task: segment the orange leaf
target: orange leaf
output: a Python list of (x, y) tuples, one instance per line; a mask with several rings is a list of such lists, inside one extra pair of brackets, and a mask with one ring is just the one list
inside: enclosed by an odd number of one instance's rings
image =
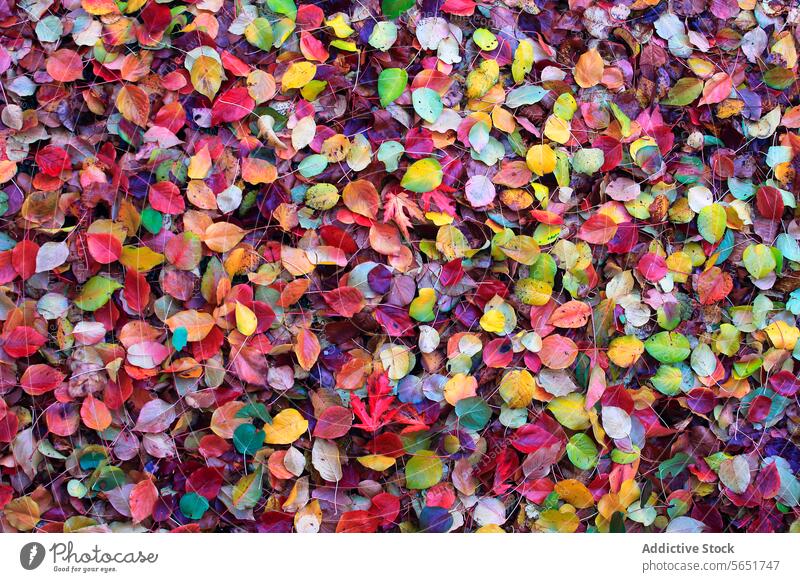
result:
[(568, 368), (575, 360), (578, 354), (578, 348), (574, 341), (564, 336), (555, 334), (545, 337), (542, 341), (542, 346), (538, 354), (543, 364), (548, 368), (557, 370)]
[(117, 108), (125, 119), (141, 127), (146, 127), (150, 112), (150, 103), (148, 95), (142, 89), (135, 85), (128, 84), (123, 86), (117, 95), (115, 103)]
[(168, 318), (165, 322), (173, 333), (179, 328), (184, 327), (187, 331), (187, 341), (194, 342), (203, 340), (211, 331), (214, 326), (214, 319), (211, 314), (194, 310), (184, 310)]
[(599, 53), (596, 49), (590, 49), (579, 57), (575, 67), (574, 76), (576, 83), (583, 88), (589, 88), (598, 84), (602, 79), (604, 68), (603, 60)]
[(304, 370), (309, 371), (317, 360), (321, 350), (320, 344), (316, 335), (308, 329), (301, 329), (297, 335), (294, 350), (300, 365)]
[(221, 222), (210, 225), (206, 230), (203, 237), (203, 242), (213, 251), (223, 253), (228, 251), (235, 247), (244, 237), (245, 231), (237, 225), (226, 222)]
[(345, 205), (353, 212), (372, 219), (376, 218), (380, 203), (380, 197), (373, 183), (366, 180), (356, 180), (346, 185), (342, 192), (342, 198)]
[(112, 419), (110, 412), (104, 403), (90, 394), (87, 395), (82, 404), (80, 413), (84, 423), (89, 428), (98, 431), (103, 431), (111, 425)]
[(579, 328), (585, 326), (591, 314), (591, 309), (589, 305), (580, 301), (571, 300), (557, 308), (551, 315), (548, 323), (560, 328)]

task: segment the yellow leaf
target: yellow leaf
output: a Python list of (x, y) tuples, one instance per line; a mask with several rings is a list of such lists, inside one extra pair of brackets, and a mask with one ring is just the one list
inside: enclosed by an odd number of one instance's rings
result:
[(592, 495), (588, 488), (582, 483), (575, 479), (568, 479), (556, 483), (554, 490), (558, 494), (560, 498), (577, 508), (582, 509), (588, 508), (594, 506), (594, 500)]
[(448, 403), (454, 406), (459, 400), (475, 396), (477, 388), (477, 381), (474, 377), (461, 373), (457, 373), (446, 382), (443, 391), (445, 399)]
[(379, 471), (384, 471), (393, 466), (396, 462), (394, 458), (382, 455), (373, 454), (362, 456), (357, 458), (360, 464), (372, 470)]
[(6, 519), (10, 525), (20, 531), (29, 531), (33, 530), (40, 519), (40, 508), (37, 502), (29, 496), (25, 496), (13, 500), (6, 504), (3, 511)]
[(764, 329), (775, 348), (780, 349), (793, 350), (800, 336), (800, 330), (795, 326), (790, 326), (782, 320), (776, 320)]
[(495, 524), (487, 524), (474, 531), (474, 533), (506, 533), (499, 525)]
[(525, 408), (530, 404), (533, 398), (535, 390), (535, 385), (534, 378), (528, 370), (513, 370), (505, 374), (500, 383), (499, 392), (503, 399), (510, 408)]
[(251, 336), (256, 331), (257, 325), (257, 318), (254, 312), (249, 308), (241, 303), (237, 302), (235, 308), (235, 317), (238, 331), (246, 336)]
[(496, 309), (490, 309), (481, 317), (480, 324), (485, 331), (492, 333), (498, 333), (503, 331), (505, 326), (505, 317), (502, 312)]
[(570, 122), (562, 119), (554, 115), (550, 115), (545, 124), (544, 131), (544, 135), (549, 139), (560, 144), (564, 144), (568, 142), (570, 138)]
[(265, 435), (264, 444), (290, 444), (297, 440), (308, 428), (308, 421), (304, 419), (300, 412), (294, 409), (285, 409), (276, 415), (271, 424), (265, 424), (263, 428)]
[(602, 78), (604, 67), (603, 59), (596, 49), (590, 49), (579, 57), (575, 67), (574, 76), (576, 83), (583, 88), (589, 88), (598, 84)]
[(124, 246), (119, 260), (125, 267), (142, 272), (147, 272), (164, 262), (164, 255), (156, 252), (145, 246), (142, 247)]
[(201, 150), (191, 157), (187, 172), (187, 176), (191, 179), (201, 180), (207, 177), (212, 165), (211, 157), (207, 146), (204, 146)]
[(529, 149), (526, 156), (526, 164), (531, 171), (540, 176), (553, 172), (556, 166), (556, 156), (554, 151), (548, 144), (536, 144)]
[(333, 29), (335, 35), (339, 38), (346, 38), (355, 32), (353, 28), (349, 24), (349, 18), (343, 13), (339, 12), (332, 18), (325, 21), (325, 24)]
[(628, 368), (637, 362), (644, 351), (644, 343), (634, 336), (615, 337), (609, 344), (608, 357), (614, 364), (622, 368)]
[(200, 55), (193, 64), (190, 73), (191, 82), (196, 90), (201, 94), (212, 100), (220, 88), (223, 78), (223, 70), (220, 61), (208, 55)]
[(515, 50), (514, 59), (512, 66), (512, 75), (515, 83), (521, 83), (524, 79), (526, 74), (531, 71), (534, 59), (534, 48), (532, 43), (527, 40), (521, 40)]
[(545, 305), (550, 299), (552, 292), (552, 286), (547, 282), (529, 278), (523, 278), (516, 282), (516, 294), (523, 303), (527, 305), (540, 306)]
[(547, 407), (550, 411), (562, 425), (572, 430), (584, 430), (590, 426), (591, 422), (588, 414), (585, 408), (585, 399), (583, 395), (578, 393), (572, 393), (565, 396), (555, 398), (548, 403)]
[(301, 88), (311, 81), (315, 76), (317, 68), (315, 64), (305, 61), (292, 63), (285, 72), (282, 79), (282, 89), (284, 92), (288, 90)]

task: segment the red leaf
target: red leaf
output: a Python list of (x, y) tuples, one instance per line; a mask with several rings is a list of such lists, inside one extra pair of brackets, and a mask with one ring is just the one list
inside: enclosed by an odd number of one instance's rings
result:
[(134, 523), (139, 523), (150, 517), (158, 499), (158, 491), (155, 485), (148, 477), (137, 483), (131, 490), (129, 498), (129, 505)]
[(715, 104), (721, 102), (730, 95), (733, 84), (731, 78), (727, 73), (719, 72), (712, 76), (705, 84), (702, 97), (698, 103), (698, 106)]
[(123, 289), (123, 296), (128, 306), (135, 312), (143, 312), (149, 303), (151, 288), (145, 276), (134, 269), (127, 269), (125, 276), (125, 285)]
[(12, 263), (15, 269), (23, 281), (27, 280), (36, 273), (36, 258), (40, 248), (38, 244), (28, 239), (24, 239), (17, 244), (12, 251)]
[(554, 327), (576, 329), (585, 326), (591, 316), (591, 307), (587, 304), (581, 301), (571, 300), (559, 306), (550, 316), (548, 323)]
[(180, 191), (176, 185), (170, 182), (162, 181), (164, 182), (158, 182), (150, 186), (149, 193), (149, 200), (151, 205), (154, 209), (167, 214), (174, 215), (183, 213), (185, 209), (185, 201)]
[(773, 221), (779, 221), (784, 211), (784, 204), (782, 196), (778, 189), (770, 186), (763, 186), (758, 189), (756, 196), (756, 203), (759, 214), (766, 219)]
[(365, 510), (357, 510), (343, 513), (337, 524), (336, 533), (374, 533), (377, 529), (379, 522), (379, 518), (373, 515), (369, 512)]
[(774, 497), (779, 493), (781, 484), (780, 474), (774, 460), (761, 469), (755, 480), (755, 488), (760, 494), (762, 498), (767, 499)]
[(78, 430), (80, 423), (80, 418), (77, 407), (72, 403), (64, 403), (56, 402), (48, 407), (45, 413), (46, 424), (48, 428), (53, 434), (64, 437), (70, 436)]
[(186, 482), (186, 492), (194, 492), (210, 500), (216, 499), (224, 482), (223, 476), (219, 468), (213, 467), (202, 467), (192, 472)]
[(255, 107), (255, 102), (249, 93), (246, 87), (236, 87), (225, 92), (218, 96), (212, 107), (211, 124), (218, 125), (221, 123), (229, 123), (240, 120), (252, 112)]
[(357, 288), (346, 286), (327, 291), (322, 294), (323, 300), (340, 316), (349, 318), (358, 313), (363, 309), (365, 303), (363, 294)]
[(623, 155), (623, 148), (621, 142), (612, 136), (601, 135), (592, 143), (592, 147), (600, 149), (604, 152), (604, 162), (599, 171), (602, 172), (608, 172), (614, 169), (621, 163)]
[(91, 233), (87, 235), (87, 246), (90, 254), (94, 260), (101, 264), (108, 264), (118, 260), (122, 253), (122, 245), (119, 239), (115, 236), (109, 233)]
[(26, 326), (18, 326), (3, 336), (3, 348), (8, 355), (15, 358), (24, 358), (30, 356), (38, 351), (46, 342), (47, 338), (39, 333), (33, 328)]
[(668, 270), (666, 260), (661, 256), (654, 253), (647, 253), (642, 256), (637, 265), (637, 269), (649, 282), (657, 282), (666, 276)]
[(567, 438), (563, 430), (559, 424), (547, 414), (543, 414), (533, 423), (524, 425), (515, 431), (514, 435), (511, 442), (512, 446), (523, 453), (531, 453), (543, 447), (549, 447), (560, 443), (565, 451)]
[(340, 406), (330, 406), (321, 414), (313, 431), (313, 436), (328, 439), (334, 439), (344, 436), (351, 429), (353, 418), (353, 413), (349, 410)]
[(20, 378), (20, 385), (27, 394), (34, 396), (38, 396), (54, 390), (63, 382), (65, 375), (55, 368), (45, 364), (34, 364), (27, 367)]
[(67, 151), (60, 147), (52, 145), (47, 145), (39, 149), (35, 157), (36, 163), (44, 174), (53, 177), (59, 177), (61, 173), (71, 168), (71, 161)]
[(617, 224), (612, 218), (605, 214), (595, 214), (582, 224), (577, 237), (592, 244), (604, 244), (610, 241), (614, 236), (617, 230)]
[(786, 370), (782, 370), (770, 377), (769, 383), (773, 390), (779, 394), (786, 397), (793, 397), (800, 389), (800, 379), (794, 374)]
[(379, 493), (370, 499), (372, 504), (368, 511), (374, 517), (380, 521), (380, 525), (385, 526), (391, 525), (398, 516), (400, 509), (400, 502), (399, 498), (388, 493)]
[(722, 300), (730, 293), (733, 287), (733, 282), (731, 277), (728, 273), (724, 272), (718, 267), (715, 266), (695, 276), (694, 277), (694, 286), (700, 300), (700, 303), (704, 305), (710, 305)]
[(514, 356), (512, 344), (508, 338), (495, 338), (487, 343), (484, 348), (482, 356), (484, 364), (488, 367), (493, 368), (503, 368), (509, 366)]

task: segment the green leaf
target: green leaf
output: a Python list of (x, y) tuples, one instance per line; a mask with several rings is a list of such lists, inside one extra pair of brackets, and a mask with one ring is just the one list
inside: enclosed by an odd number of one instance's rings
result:
[(274, 12), (278, 14), (282, 14), (288, 17), (292, 20), (296, 20), (297, 10), (296, 3), (292, 0), (267, 0), (268, 7)]
[(725, 232), (727, 218), (725, 210), (723, 206), (717, 203), (714, 203), (701, 209), (697, 219), (698, 231), (708, 243), (714, 244), (722, 238)]
[(412, 101), (415, 112), (423, 119), (430, 123), (434, 123), (439, 117), (443, 110), (443, 105), (439, 93), (431, 88), (423, 87), (413, 91), (412, 96)]
[(400, 143), (396, 141), (386, 141), (380, 144), (377, 154), (377, 159), (385, 165), (387, 172), (393, 172), (397, 170), (400, 157), (401, 157), (404, 152), (404, 146)]
[(233, 441), (237, 451), (244, 455), (253, 455), (261, 448), (264, 442), (265, 434), (264, 430), (258, 430), (251, 424), (242, 424), (235, 429), (233, 437)]
[(179, 504), (181, 512), (188, 518), (194, 520), (198, 520), (202, 518), (205, 513), (209, 508), (209, 503), (207, 499), (194, 492), (190, 492), (182, 496)]
[(597, 148), (583, 148), (576, 151), (572, 159), (572, 164), (575, 171), (585, 174), (591, 175), (598, 171), (603, 166), (604, 160), (604, 150)]
[(566, 451), (568, 457), (575, 467), (584, 471), (592, 469), (596, 465), (598, 457), (598, 451), (596, 446), (589, 436), (583, 433), (575, 433), (569, 440), (566, 446)]
[(232, 490), (231, 499), (235, 508), (241, 510), (248, 509), (254, 507), (261, 497), (262, 493), (262, 487), (263, 465), (258, 463), (255, 472), (249, 474), (239, 480)]
[(85, 311), (95, 311), (106, 304), (115, 290), (119, 289), (123, 286), (116, 281), (102, 276), (94, 276), (84, 285), (75, 301), (76, 306)]
[(509, 92), (505, 101), (505, 106), (512, 109), (525, 105), (529, 105), (537, 103), (543, 99), (548, 94), (548, 90), (536, 85), (525, 85)]
[(683, 361), (690, 355), (691, 349), (688, 339), (682, 333), (664, 331), (651, 336), (645, 343), (645, 348), (648, 353), (657, 360), (662, 363), (677, 363)]
[(456, 404), (455, 411), (461, 425), (463, 425), (467, 430), (478, 431), (484, 428), (491, 417), (491, 409), (485, 401), (479, 397), (470, 397), (459, 400)]
[(442, 169), (440, 163), (434, 158), (427, 158), (414, 162), (406, 171), (401, 181), (401, 186), (407, 190), (417, 193), (424, 193), (429, 192), (435, 189), (442, 183), (443, 175)]
[(381, 4), (383, 15), (391, 19), (395, 19), (414, 6), (416, 0), (383, 0)]
[(320, 154), (313, 154), (304, 158), (298, 165), (298, 170), (301, 175), (306, 178), (311, 178), (323, 172), (327, 168), (328, 164), (327, 157)]
[(473, 34), (473, 42), (480, 48), (485, 51), (491, 51), (497, 48), (498, 44), (498, 41), (496, 37), (492, 32), (485, 28), (478, 28)]
[(385, 107), (401, 96), (407, 85), (408, 79), (408, 74), (405, 69), (397, 68), (389, 68), (381, 71), (378, 80), (378, 92), (382, 107)]
[(443, 466), (441, 461), (432, 450), (420, 450), (409, 460), (405, 467), (406, 483), (406, 487), (410, 489), (427, 489), (437, 484), (441, 480), (443, 472)]
[(750, 245), (744, 250), (743, 257), (743, 264), (751, 276), (755, 279), (761, 279), (765, 277), (775, 269), (777, 264), (774, 256), (769, 247), (761, 243), (756, 245)]
[(380, 51), (384, 52), (389, 50), (397, 40), (397, 27), (393, 22), (387, 21), (381, 21), (376, 23), (369, 37), (368, 42), (370, 45)]
[(703, 80), (696, 78), (682, 78), (677, 81), (674, 86), (670, 89), (666, 99), (661, 101), (662, 104), (672, 106), (687, 106), (699, 97), (702, 92), (704, 85)]
[(672, 458), (662, 462), (659, 466), (657, 472), (657, 476), (660, 480), (664, 480), (667, 477), (675, 477), (685, 470), (692, 461), (692, 458), (687, 454), (682, 452), (677, 454)]
[(259, 17), (254, 19), (251, 23), (246, 26), (244, 35), (247, 41), (252, 45), (264, 51), (268, 51), (273, 47), (274, 36), (271, 24), (269, 20), (263, 17)]
[(651, 382), (658, 391), (668, 396), (676, 396), (680, 391), (681, 385), (683, 380), (681, 370), (675, 366), (663, 365), (658, 368), (655, 375), (651, 378)]
[(141, 219), (142, 226), (148, 231), (153, 234), (158, 234), (161, 230), (163, 226), (163, 214), (160, 212), (150, 207), (147, 207), (142, 210)]
[(795, 82), (796, 78), (795, 74), (792, 70), (781, 67), (775, 67), (766, 72), (763, 77), (764, 83), (772, 89), (780, 90), (784, 90), (790, 87)]
[(610, 527), (610, 533), (625, 533), (626, 531), (624, 523), (624, 513), (620, 511), (616, 511), (612, 516)]

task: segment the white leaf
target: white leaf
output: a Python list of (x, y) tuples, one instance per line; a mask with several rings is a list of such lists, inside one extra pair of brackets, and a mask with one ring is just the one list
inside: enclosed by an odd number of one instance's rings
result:
[(39, 273), (53, 270), (65, 263), (69, 255), (69, 250), (66, 242), (46, 242), (39, 248), (36, 259), (36, 272)]
[(340, 452), (335, 442), (323, 439), (316, 439), (312, 449), (312, 463), (314, 467), (320, 474), (325, 481), (334, 482), (341, 480), (343, 474), (342, 471)]

